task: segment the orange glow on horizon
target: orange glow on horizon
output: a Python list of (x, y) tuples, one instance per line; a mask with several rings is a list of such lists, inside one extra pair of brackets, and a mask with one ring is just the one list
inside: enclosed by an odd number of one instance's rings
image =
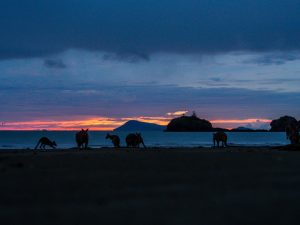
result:
[[(166, 126), (173, 117), (167, 116), (160, 116), (155, 117), (147, 116), (142, 116), (138, 117), (113, 118), (105, 117), (93, 117), (84, 119), (62, 120), (44, 120), (46, 121), (39, 120), (31, 121), (9, 122), (5, 123), (0, 126), (0, 130), (47, 130), (51, 131), (58, 130), (56, 131), (71, 130), (78, 130), (82, 128), (88, 128), (95, 131), (110, 131), (122, 125), (126, 122), (130, 120), (137, 120), (143, 122), (153, 123)], [(221, 126), (231, 130), (232, 127), (243, 126), (247, 124), (260, 124), (269, 123), (272, 121), (268, 119), (258, 118), (251, 118), (247, 119), (219, 119), (209, 121), (215, 126)]]
[(136, 117), (118, 118), (98, 117), (90, 118), (78, 120), (68, 120), (64, 121), (50, 120), (40, 121), (42, 120), (29, 121), (11, 122), (7, 122), (0, 126), (0, 130), (45, 130), (54, 131), (73, 130), (77, 130), (83, 128), (88, 128), (95, 131), (110, 131), (122, 125), (129, 120), (138, 120), (142, 122), (155, 123), (161, 125), (167, 125), (170, 119), (171, 118), (159, 117)]

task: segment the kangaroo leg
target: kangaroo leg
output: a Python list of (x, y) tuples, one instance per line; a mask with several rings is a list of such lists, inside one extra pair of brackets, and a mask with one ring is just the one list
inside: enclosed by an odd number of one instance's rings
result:
[(36, 146), (35, 145), (35, 150), (39, 147), (40, 143), (40, 142), (39, 140)]

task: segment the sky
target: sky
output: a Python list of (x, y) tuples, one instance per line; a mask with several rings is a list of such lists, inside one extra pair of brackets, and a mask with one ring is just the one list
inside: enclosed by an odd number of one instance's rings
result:
[(300, 4), (299, 0), (146, 0), (25, 0), (0, 0), (0, 26), (1, 30), (0, 43), (0, 130), (48, 129), (52, 130), (89, 128), (96, 130), (110, 130), (131, 119), (136, 119), (165, 125), (171, 119), (184, 113), (189, 114), (195, 111), (199, 117), (210, 120), (217, 127), (233, 128), (239, 126), (245, 126), (253, 128), (268, 128), (270, 120), (286, 115), (290, 115), (300, 119)]

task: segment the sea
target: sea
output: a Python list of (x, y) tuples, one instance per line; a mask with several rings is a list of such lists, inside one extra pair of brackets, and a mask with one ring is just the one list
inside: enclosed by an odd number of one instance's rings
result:
[[(76, 147), (75, 136), (76, 131), (0, 131), (0, 150), (19, 149), (33, 149), (38, 141), (42, 137), (47, 137), (51, 140), (55, 140), (59, 148), (66, 149)], [(212, 132), (179, 132), (148, 131), (141, 133), (145, 144), (148, 147), (209, 147), (213, 146), (212, 137)], [(286, 138), (285, 133), (281, 132), (228, 132), (228, 144), (235, 146), (274, 146), (285, 145), (289, 143)], [(95, 148), (108, 147), (112, 147), (112, 144), (110, 140), (105, 139), (107, 132), (99, 131), (89, 131), (89, 146)], [(119, 135), (121, 140), (121, 146), (126, 146), (125, 139), (129, 132), (116, 132), (115, 134)]]

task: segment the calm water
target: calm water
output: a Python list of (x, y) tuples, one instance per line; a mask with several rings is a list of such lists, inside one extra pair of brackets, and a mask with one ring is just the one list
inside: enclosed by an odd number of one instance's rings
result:
[[(16, 148), (20, 149), (25, 148), (34, 148), (39, 138), (46, 136), (52, 140), (55, 140), (59, 148), (68, 148), (75, 147), (75, 132), (71, 131), (0, 131), (0, 149), (9, 149)], [(212, 146), (212, 133), (208, 132), (202, 133), (188, 133), (190, 132), (182, 133), (152, 132), (143, 132), (142, 134), (146, 146), (153, 147), (183, 147), (181, 146), (190, 147), (204, 146), (207, 147)], [(271, 146), (289, 144), (285, 137), (285, 133), (260, 132), (262, 133), (228, 133), (228, 143), (234, 145), (252, 145), (250, 146), (259, 145), (273, 145)], [(90, 147), (105, 147), (112, 146), (111, 142), (105, 139), (106, 132), (89, 132), (90, 138)], [(125, 138), (128, 132), (119, 132), (118, 134), (121, 139), (121, 145), (125, 147)]]

